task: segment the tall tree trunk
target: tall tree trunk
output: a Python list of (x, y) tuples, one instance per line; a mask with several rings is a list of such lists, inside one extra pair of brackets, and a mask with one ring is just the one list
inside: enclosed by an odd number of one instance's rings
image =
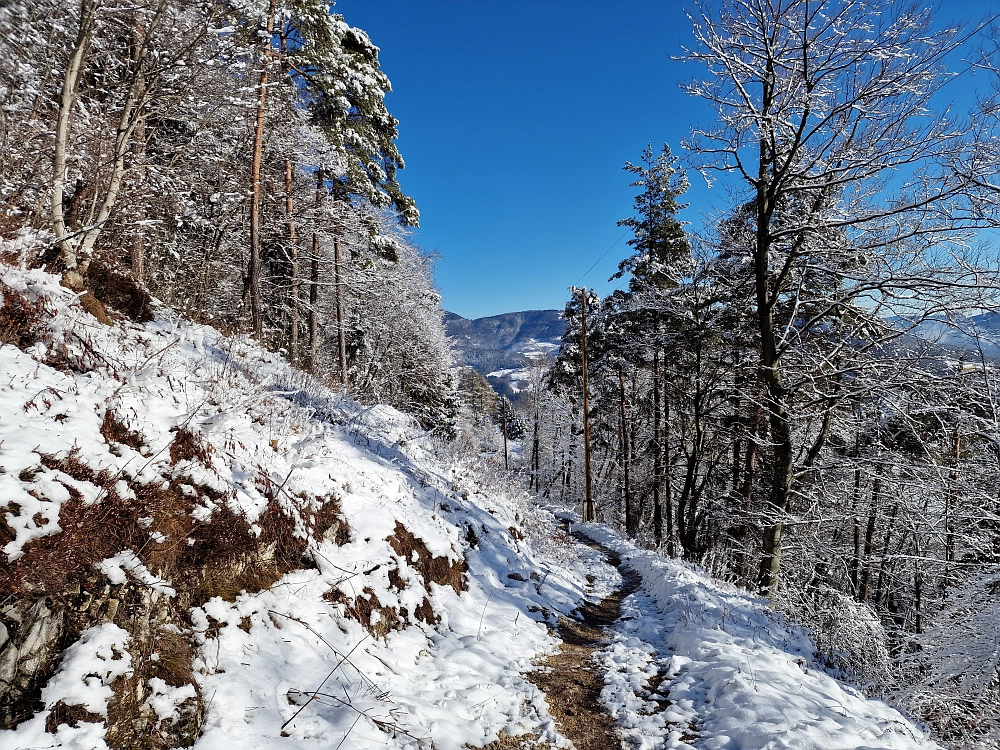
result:
[(852, 594), (857, 598), (860, 590), (860, 575), (862, 550), (861, 543), (861, 520), (858, 514), (858, 506), (860, 502), (860, 495), (862, 472), (860, 467), (855, 467), (852, 502), (852, 525), (853, 555), (849, 565), (849, 580)]
[(540, 490), (540, 438), (539, 431), (540, 413), (537, 402), (537, 390), (536, 393), (536, 402), (534, 414), (533, 427), (532, 455), (531, 462), (531, 481), (529, 485), (529, 489), (533, 488), (536, 493)]
[(134, 54), (134, 68), (116, 131), (111, 174), (98, 213), (84, 234), (76, 253), (76, 269), (81, 274), (85, 274), (90, 263), (94, 247), (116, 204), (126, 173), (128, 155), (134, 131), (144, 119), (143, 112), (148, 94), (144, 70), (153, 35), (166, 10), (167, 0), (161, 0), (155, 15), (143, 33)]
[(256, 337), (261, 338), (263, 331), (262, 304), (260, 287), (262, 258), (260, 234), (261, 216), (261, 176), (268, 84), (276, 0), (270, 0), (265, 26), (265, 38), (262, 44), (258, 90), (258, 97), (252, 153), (250, 224), (250, 254), (246, 290), (249, 300), (252, 332)]
[(882, 467), (878, 464), (875, 468), (875, 474), (873, 480), (868, 519), (864, 537), (863, 562), (857, 600), (863, 602), (868, 599), (870, 586), (872, 555), (874, 548), (874, 542), (881, 496)]
[[(140, 179), (143, 186), (145, 182), (143, 170), (145, 166), (146, 156), (146, 122), (145, 109), (140, 107), (132, 140), (132, 167), (134, 171), (141, 175)], [(145, 281), (146, 275), (146, 254), (144, 238), (144, 229), (140, 229), (134, 233), (131, 251), (130, 264), (131, 273), (134, 280), (141, 283)], [(137, 70), (137, 76), (142, 74), (142, 50), (144, 34), (137, 20), (132, 22), (133, 52), (132, 58)], [(138, 219), (142, 228), (142, 220), (146, 219), (145, 201), (138, 201), (137, 210), (139, 214)]]
[[(312, 236), (312, 249), (311, 268), (309, 293), (308, 333), (309, 351), (308, 365), (310, 373), (317, 374), (318, 352), (318, 309), (319, 275), (319, 239), (318, 232), (314, 226)], [(322, 202), (322, 194), (325, 176), (323, 168), (319, 167), (316, 172), (317, 179), (314, 204), (317, 211), (317, 216), (314, 222), (318, 222), (318, 211)]]
[(339, 236), (334, 243), (334, 283), (336, 299), (336, 307), (339, 365), (340, 385), (346, 388), (348, 380), (344, 303), (344, 298), (341, 263), (341, 244)]
[(61, 90), (56, 122), (50, 209), (52, 230), (57, 239), (60, 249), (60, 261), (66, 274), (63, 281), (75, 288), (82, 286), (82, 278), (77, 272), (77, 242), (68, 236), (64, 212), (64, 201), (71, 114), (76, 102), (77, 86), (91, 38), (100, 0), (81, 0), (79, 29), (67, 65)]
[(582, 291), (582, 325), (581, 336), (583, 408), (583, 429), (585, 476), (585, 498), (583, 512), (583, 522), (596, 522), (596, 509), (594, 505), (592, 480), (591, 459), (589, 396), (587, 341), (587, 290), (585, 286)]
[(309, 353), (309, 369), (313, 374), (317, 374), (319, 337), (318, 336), (318, 304), (319, 276), (318, 237), (313, 235), (313, 256), (311, 260), (311, 270), (309, 296), (310, 304), (308, 318), (310, 352)]
[(943, 599), (947, 594), (947, 590), (951, 581), (955, 556), (955, 525), (954, 518), (958, 497), (959, 466), (961, 458), (961, 438), (958, 425), (956, 425), (953, 441), (952, 469), (949, 473), (949, 482), (945, 492), (945, 535), (944, 552), (945, 564), (944, 573), (941, 578), (941, 593)]
[(636, 526), (632, 504), (630, 476), (630, 470), (631, 458), (629, 450), (629, 435), (626, 404), (626, 394), (623, 369), (618, 370), (620, 389), (620, 451), (622, 464), (623, 482), (623, 497), (626, 532), (628, 536), (634, 536), (636, 532)]
[(674, 500), (672, 480), (672, 471), (673, 457), (670, 448), (669, 430), (670, 418), (670, 400), (663, 388), (661, 394), (663, 402), (663, 426), (661, 431), (662, 451), (663, 458), (662, 465), (663, 505), (665, 512), (667, 554), (672, 557), (676, 554), (675, 541), (677, 537), (675, 526), (679, 528), (683, 521), (682, 517), (683, 511), (678, 504), (675, 524)]
[(296, 226), (294, 214), (293, 167), (291, 158), (286, 158), (285, 165), (286, 215), (290, 247), (289, 251), (290, 259), (290, 283), (289, 324), (290, 328), (289, 345), (289, 360), (293, 363), (297, 362), (299, 338), (299, 251)]
[(653, 527), (655, 543), (660, 546), (662, 540), (662, 504), (661, 500), (662, 478), (661, 392), (660, 371), (660, 354), (658, 345), (654, 348), (653, 361), (653, 379), (654, 399), (653, 408), (654, 416), (653, 443), (652, 447), (653, 453)]
[(888, 570), (889, 550), (890, 543), (896, 517), (899, 509), (899, 505), (894, 505), (890, 511), (883, 543), (878, 575), (875, 589), (875, 593), (873, 601), (877, 604), (881, 602), (885, 594), (886, 580)]

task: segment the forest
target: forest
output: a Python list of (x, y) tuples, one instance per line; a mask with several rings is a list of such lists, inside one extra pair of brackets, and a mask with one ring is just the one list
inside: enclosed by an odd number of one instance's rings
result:
[[(743, 591), (764, 597), (789, 621), (809, 627), (823, 668), (904, 710), (952, 747), (991, 747), (1000, 737), (1000, 370), (972, 316), (997, 309), (1000, 275), (996, 246), (1000, 160), (999, 92), (960, 108), (949, 100), (946, 84), (971, 70), (995, 79), (994, 18), (962, 29), (922, 5), (855, 0), (704, 0), (692, 6), (693, 46), (679, 53), (690, 73), (684, 89), (710, 106), (716, 119), (693, 127), (683, 144), (649, 146), (627, 169), (636, 199), (622, 226), (631, 236), (610, 295), (574, 287), (564, 315), (568, 328), (556, 357), (530, 361), (527, 389), (513, 406), (470, 368), (458, 367), (433, 276), (434, 259), (413, 239), (420, 212), (401, 184), (398, 122), (384, 104), (391, 85), (372, 40), (323, 1), (5, 0), (0, 12), (0, 232), (7, 266), (53, 272), (96, 320), (151, 321), (154, 302), (225, 335), (242, 336), (358, 404), (397, 407), (442, 442), (462, 445), (520, 488), (616, 529), (637, 545), (692, 565)], [(24, 314), (5, 283), (0, 343), (18, 345)], [(695, 178), (713, 185), (721, 207), (696, 215), (683, 201)], [(924, 335), (930, 324), (961, 329), (975, 345), (959, 350)]]

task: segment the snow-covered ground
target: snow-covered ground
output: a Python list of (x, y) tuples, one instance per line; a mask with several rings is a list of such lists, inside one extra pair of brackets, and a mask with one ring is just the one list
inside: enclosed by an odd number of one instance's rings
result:
[[(691, 566), (639, 548), (602, 524), (574, 524), (577, 529), (620, 555), (624, 563), (642, 576), (642, 589), (624, 600), (622, 615), (598, 661), (606, 671), (602, 699), (616, 718), (629, 748), (703, 748), (707, 750), (875, 750), (929, 750), (939, 747), (923, 731), (886, 703), (866, 698), (860, 691), (830, 676), (814, 663), (812, 646), (807, 633), (768, 610), (765, 601), (710, 579)], [(649, 679), (658, 673), (661, 680), (655, 695), (648, 690)]]
[[(0, 732), (0, 748), (104, 748), (123, 681), (152, 673), (165, 652), (156, 639), (179, 635), (194, 644), (192, 681), (177, 685), (153, 675), (133, 685), (140, 714), (165, 727), (198, 700), (205, 711), (196, 748), (434, 748), (448, 750), (485, 745), (505, 733), (563, 745), (542, 693), (524, 677), (537, 659), (559, 646), (548, 628), (585, 598), (605, 597), (621, 580), (616, 570), (562, 532), (553, 515), (510, 488), (487, 483), (462, 455), (427, 438), (408, 417), (385, 407), (364, 408), (324, 388), (251, 342), (180, 320), (162, 307), (152, 323), (100, 325), (52, 275), (0, 266), (0, 294), (26, 301), (37, 313), (35, 342), (0, 345), (0, 512), (5, 523), (4, 565), (36, 586), (53, 586), (45, 571), (18, 568), (46, 543), (75, 539), (65, 513), (85, 518), (88, 508), (127, 509), (162, 491), (186, 499), (189, 528), (204, 530), (222, 519), (240, 517), (263, 539), (276, 508), (289, 521), (309, 563), (261, 589), (208, 598), (186, 609), (182, 619), (150, 637), (112, 598), (131, 589), (174, 607), (186, 593), (161, 564), (164, 549), (196, 545), (197, 538), (175, 538), (182, 525), (153, 511), (139, 518), (128, 540), (87, 563), (86, 574), (105, 587), (108, 604), (61, 656), (40, 692), (41, 709), (14, 729)], [(708, 750), (877, 748), (910, 749), (937, 747), (894, 709), (838, 682), (814, 665), (807, 635), (769, 612), (763, 601), (709, 580), (693, 568), (637, 548), (603, 525), (578, 527), (619, 554), (643, 579), (643, 588), (630, 596), (595, 663), (604, 671), (604, 701), (629, 748), (694, 747)], [(0, 624), (0, 667), (16, 637)], [(319, 515), (336, 505), (336, 521), (316, 534)], [(59, 721), (67, 706), (86, 712), (83, 720)]]
[[(162, 307), (153, 323), (102, 325), (82, 310), (78, 298), (49, 274), (0, 268), (5, 292), (41, 309), (39, 340), (29, 347), (0, 346), (0, 509), (12, 536), (2, 550), (8, 565), (30, 556), (42, 538), (64, 539), (60, 513), (75, 496), (87, 507), (107, 502), (112, 492), (126, 503), (146, 486), (180, 487), (197, 522), (209, 525), (226, 512), (244, 517), (259, 535), (268, 509), (276, 501), (307, 545), (312, 567), (291, 571), (262, 591), (210, 599), (188, 611), (186, 636), (195, 642), (194, 684), (173, 686), (156, 677), (139, 686), (142, 712), (167, 722), (198, 692), (206, 710), (197, 748), (433, 747), (444, 750), (483, 745), (503, 732), (560, 742), (539, 690), (522, 676), (534, 659), (558, 646), (546, 624), (575, 609), (587, 586), (580, 550), (567, 539), (554, 542), (555, 520), (514, 492), (484, 486), (462, 457), (428, 439), (408, 417), (385, 407), (364, 408), (337, 396), (247, 340), (225, 338), (212, 329), (182, 321)], [(43, 711), (0, 736), (0, 747), (101, 748), (116, 679), (133, 675), (161, 657), (139, 642), (132, 627), (112, 612), (110, 622), (96, 622), (64, 654), (42, 692)], [(90, 563), (88, 575), (103, 576), (112, 593), (129, 584), (172, 601), (180, 584), (163, 577), (152, 561), (161, 545), (192, 544), (194, 540), (172, 539), (170, 526), (153, 513), (139, 520), (145, 536)], [(331, 497), (337, 502), (343, 533), (309, 536), (310, 525)], [(88, 720), (45, 727), (59, 705), (87, 709)], [(119, 443), (102, 434), (110, 413), (137, 439)], [(181, 429), (192, 435), (200, 458), (175, 450)], [(68, 458), (104, 480), (69, 476)]]
[(524, 359), (526, 364), (522, 367), (498, 369), (489, 373), (485, 376), (505, 384), (516, 394), (533, 390), (535, 386), (534, 381), (538, 380), (537, 368), (551, 363), (558, 351), (559, 345), (555, 343), (538, 341), (529, 338), (529, 341), (521, 345), (517, 352)]

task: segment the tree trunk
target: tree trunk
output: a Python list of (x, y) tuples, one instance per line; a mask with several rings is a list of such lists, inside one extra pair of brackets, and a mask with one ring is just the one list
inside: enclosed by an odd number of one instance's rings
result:
[(540, 413), (536, 402), (534, 416), (531, 469), (531, 484), (529, 484), (529, 489), (533, 488), (536, 493), (540, 490), (540, 438), (539, 431)]
[(867, 524), (864, 537), (863, 564), (857, 600), (863, 602), (868, 599), (871, 573), (871, 559), (874, 548), (874, 540), (877, 523), (881, 492), (881, 466), (876, 466), (873, 480), (870, 506)]
[(620, 400), (620, 449), (623, 477), (623, 497), (626, 532), (628, 536), (634, 536), (636, 532), (636, 527), (632, 503), (630, 477), (630, 467), (631, 459), (629, 449), (629, 441), (624, 374), (619, 368)]
[(292, 160), (286, 157), (285, 166), (286, 216), (289, 237), (290, 275), (290, 293), (289, 314), (290, 318), (289, 355), (289, 361), (294, 364), (298, 356), (299, 330), (299, 252), (296, 226), (294, 214), (293, 173)]
[(659, 350), (658, 346), (654, 349), (653, 362), (653, 378), (654, 400), (653, 407), (654, 415), (653, 444), (653, 527), (655, 543), (659, 546), (662, 541), (662, 504), (661, 500), (662, 478), (661, 394)]
[(854, 477), (852, 506), (853, 522), (853, 555), (849, 567), (849, 580), (852, 594), (857, 598), (859, 594), (861, 561), (861, 522), (858, 512), (858, 505), (860, 501), (860, 493), (862, 472), (860, 467), (856, 467)]
[(76, 253), (76, 269), (81, 274), (85, 274), (90, 263), (94, 247), (116, 204), (126, 173), (127, 158), (134, 131), (144, 119), (143, 112), (148, 94), (144, 71), (145, 62), (148, 55), (152, 36), (166, 9), (166, 1), (163, 0), (142, 36), (134, 53), (134, 68), (116, 132), (111, 175), (96, 217), (84, 234)]
[[(318, 313), (319, 269), (319, 240), (318, 233), (314, 227), (312, 237), (312, 251), (309, 296), (308, 330), (309, 334), (309, 356), (308, 365), (310, 373), (317, 374), (318, 348)], [(314, 204), (317, 212), (321, 205), (324, 180), (324, 171), (321, 166), (316, 173), (317, 180)], [(318, 222), (318, 215), (314, 221)]]
[(318, 360), (318, 310), (319, 270), (318, 247), (318, 237), (313, 235), (313, 256), (311, 260), (311, 271), (309, 297), (310, 306), (308, 318), (310, 351), (309, 356), (309, 369), (313, 374), (317, 374)]
[(591, 465), (590, 421), (587, 343), (587, 291), (585, 286), (582, 291), (582, 324), (581, 339), (583, 410), (583, 429), (585, 476), (585, 498), (583, 512), (583, 522), (596, 522), (596, 510), (594, 506)]
[(270, 0), (265, 29), (266, 40), (262, 43), (261, 62), (261, 70), (259, 75), (258, 96), (252, 154), (250, 225), (250, 255), (246, 287), (246, 294), (249, 298), (252, 333), (258, 338), (262, 337), (263, 329), (261, 289), (261, 244), (260, 235), (261, 213), (261, 176), (267, 97), (273, 28), (276, 9), (276, 0)]
[[(77, 242), (68, 236), (64, 212), (64, 199), (71, 114), (76, 102), (77, 85), (90, 42), (98, 6), (98, 0), (81, 0), (79, 29), (67, 65), (60, 96), (55, 132), (52, 187), (51, 192), (51, 225), (60, 247), (60, 260), (64, 271), (76, 273), (77, 265)], [(63, 278), (72, 287), (82, 286), (82, 277), (69, 275)]]
[(875, 590), (875, 595), (873, 601), (877, 604), (881, 602), (885, 593), (886, 579), (888, 570), (889, 548), (892, 534), (896, 517), (899, 509), (898, 505), (894, 505), (890, 512), (882, 548), (881, 558)]
[(339, 237), (334, 241), (334, 284), (336, 299), (336, 308), (340, 385), (346, 388), (348, 381), (344, 303), (341, 263), (341, 243)]

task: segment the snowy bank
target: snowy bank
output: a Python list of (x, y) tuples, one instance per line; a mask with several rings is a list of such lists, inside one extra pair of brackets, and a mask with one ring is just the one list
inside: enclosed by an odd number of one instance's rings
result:
[(409, 417), (386, 407), (360, 407), (245, 338), (229, 338), (153, 304), (154, 320), (140, 323), (120, 316), (108, 326), (86, 311), (86, 302), (43, 271), (24, 271), (0, 264), (0, 602), (0, 747), (120, 748), (193, 746), (197, 748), (434, 747), (445, 750), (484, 745), (505, 733), (561, 742), (540, 692), (520, 675), (537, 656), (557, 646), (546, 625), (575, 610), (587, 586), (576, 546), (552, 541), (555, 519), (515, 493), (486, 486), (468, 460), (426, 436)]
[[(813, 662), (813, 647), (806, 632), (769, 611), (765, 601), (713, 580), (687, 564), (639, 548), (603, 524), (573, 524), (573, 528), (616, 552), (642, 579), (642, 590), (627, 599), (622, 612), (630, 618), (620, 622), (600, 658), (607, 672), (604, 699), (635, 748), (703, 748), (707, 750), (928, 750), (940, 747), (895, 709), (833, 678)], [(662, 680), (654, 696), (645, 688), (651, 676)]]

